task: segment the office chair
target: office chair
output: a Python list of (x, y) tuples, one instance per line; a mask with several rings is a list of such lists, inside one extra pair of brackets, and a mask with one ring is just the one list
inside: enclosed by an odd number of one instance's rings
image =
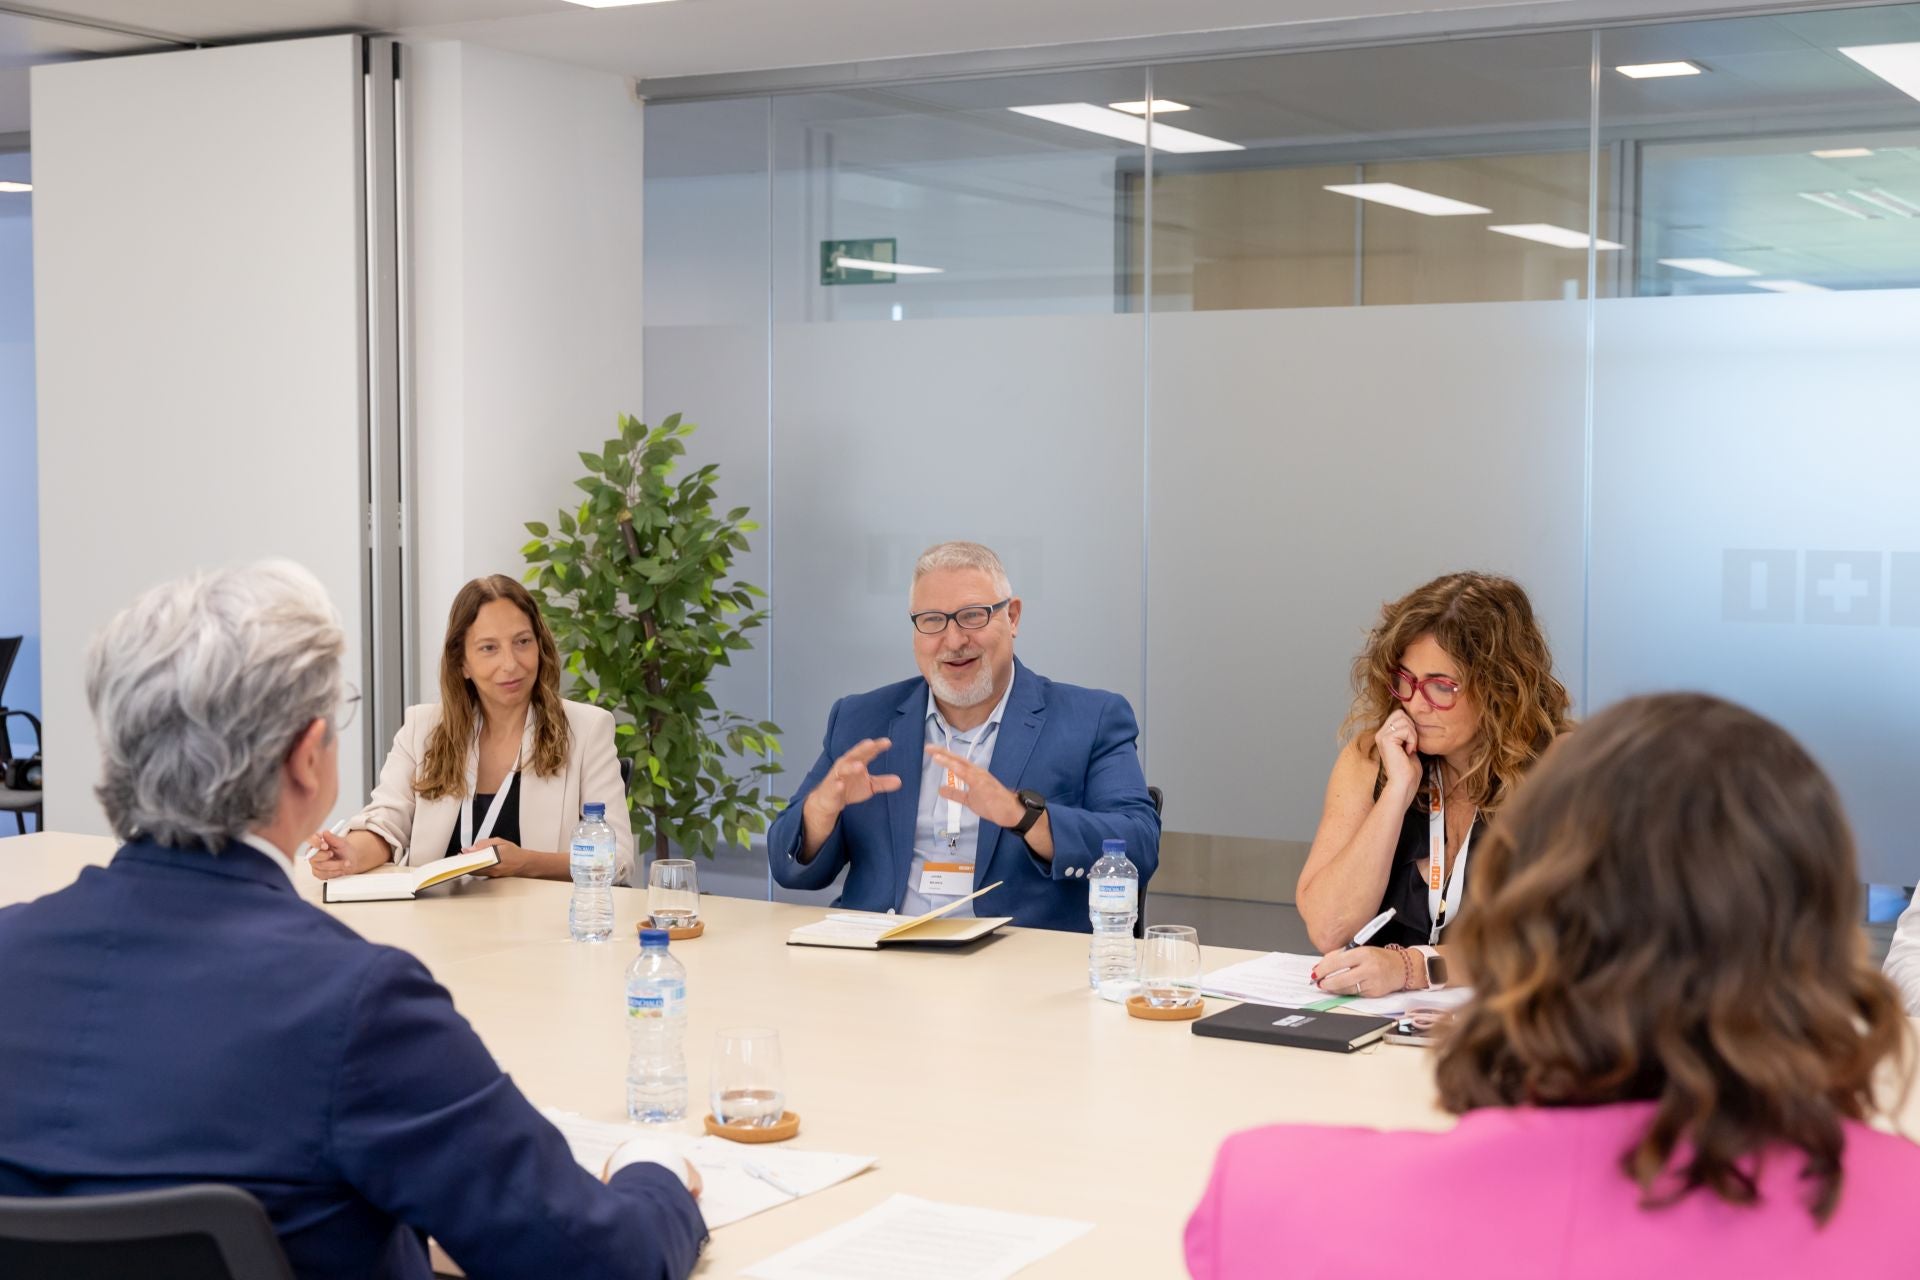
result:
[(132, 1275), (147, 1280), (294, 1280), (268, 1215), (250, 1194), (230, 1186), (202, 1184), (123, 1194), (65, 1197), (0, 1197), (0, 1274), (15, 1280), (121, 1280)]
[[(44, 749), (40, 721), (30, 713), (23, 710), (11, 710), (0, 704), (0, 813), (13, 812), (18, 832), (26, 833), (25, 814), (34, 814), (37, 829), (44, 829), (43, 794), (41, 789), (12, 789), (7, 786), (6, 769), (14, 757), (8, 730), (10, 720), (16, 718), (25, 719), (33, 730), (36, 751)], [(23, 637), (0, 637), (0, 697), (4, 697), (7, 681), (23, 642)]]
[(634, 767), (632, 759), (622, 755), (619, 759), (619, 766), (622, 780), (623, 794), (630, 794), (631, 783)]

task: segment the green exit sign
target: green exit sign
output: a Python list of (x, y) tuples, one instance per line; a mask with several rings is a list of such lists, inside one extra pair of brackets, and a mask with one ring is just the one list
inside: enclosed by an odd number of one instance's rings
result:
[(821, 286), (894, 283), (897, 278), (896, 274), (874, 264), (897, 263), (897, 240), (893, 238), (871, 239), (828, 240), (821, 243)]

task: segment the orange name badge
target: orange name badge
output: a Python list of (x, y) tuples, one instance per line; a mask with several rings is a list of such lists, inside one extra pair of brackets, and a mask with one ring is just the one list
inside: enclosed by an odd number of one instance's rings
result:
[(973, 863), (927, 861), (923, 864), (918, 891), (924, 896), (965, 896), (973, 891), (973, 877), (974, 867)]

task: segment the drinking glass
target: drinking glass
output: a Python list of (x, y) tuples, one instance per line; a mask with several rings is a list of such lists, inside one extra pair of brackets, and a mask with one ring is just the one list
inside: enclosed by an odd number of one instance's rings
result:
[(778, 1034), (775, 1030), (763, 1028), (737, 1028), (717, 1032), (710, 1081), (711, 1112), (720, 1123), (764, 1128), (779, 1123), (785, 1114), (784, 1073)]
[(649, 913), (652, 927), (666, 929), (692, 927), (699, 922), (698, 890), (695, 864), (689, 859), (662, 859), (654, 862), (649, 869)]
[(1185, 1007), (1198, 1003), (1201, 998), (1202, 963), (1196, 931), (1193, 927), (1178, 925), (1154, 925), (1147, 928), (1141, 945), (1142, 951), (1140, 971), (1142, 990), (1150, 1006), (1162, 1008)]

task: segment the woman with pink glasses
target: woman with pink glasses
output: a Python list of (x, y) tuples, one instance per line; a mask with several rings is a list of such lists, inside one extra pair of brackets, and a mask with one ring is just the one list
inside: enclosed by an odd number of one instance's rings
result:
[[(1468, 864), (1475, 836), (1509, 798), (1517, 782), (1558, 736), (1571, 728), (1569, 694), (1553, 673), (1551, 656), (1524, 589), (1507, 577), (1459, 572), (1438, 578), (1387, 606), (1354, 665), (1355, 702), (1341, 733), (1346, 742), (1330, 775), (1320, 824), (1298, 883), (1296, 900), (1315, 947), (1326, 953), (1314, 976), (1328, 994), (1369, 996), (1446, 984), (1443, 932), (1464, 910)], [(1395, 914), (1359, 947), (1344, 949), (1360, 929), (1389, 908)]]

